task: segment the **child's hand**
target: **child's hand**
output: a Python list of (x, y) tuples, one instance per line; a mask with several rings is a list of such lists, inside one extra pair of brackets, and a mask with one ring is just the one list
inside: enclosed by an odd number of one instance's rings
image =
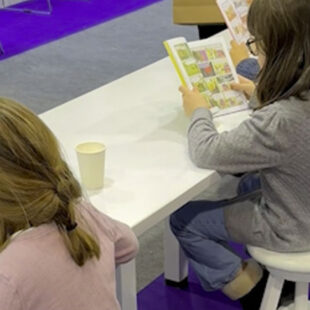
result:
[(184, 86), (180, 86), (178, 90), (182, 93), (183, 103), (183, 107), (186, 115), (189, 116), (198, 108), (202, 107), (204, 108), (208, 108), (205, 100), (196, 87), (192, 90), (191, 90)]
[(239, 81), (239, 83), (232, 83), (230, 84), (232, 89), (238, 91), (242, 91), (248, 99), (253, 95), (255, 88), (255, 84), (250, 80), (240, 75), (238, 75)]

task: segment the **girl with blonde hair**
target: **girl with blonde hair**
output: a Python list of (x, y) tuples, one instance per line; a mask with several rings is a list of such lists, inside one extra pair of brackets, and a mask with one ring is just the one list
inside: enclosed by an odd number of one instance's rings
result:
[(115, 264), (127, 262), (134, 257), (137, 251), (137, 240), (132, 231), (126, 225), (116, 221), (101, 213), (83, 199), (80, 185), (61, 156), (56, 138), (43, 122), (27, 108), (12, 100), (0, 98), (0, 301), (1, 309), (10, 310), (45, 310), (96, 310), (101, 309), (112, 310), (120, 309), (115, 292)]

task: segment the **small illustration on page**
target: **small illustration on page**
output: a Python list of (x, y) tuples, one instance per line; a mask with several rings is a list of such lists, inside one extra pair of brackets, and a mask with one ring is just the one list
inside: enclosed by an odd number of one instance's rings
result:
[(251, 4), (252, 0), (217, 0), (217, 4), (219, 8), (232, 35), (238, 44), (245, 43), (249, 37), (249, 33), (247, 29), (247, 16), (250, 4)]

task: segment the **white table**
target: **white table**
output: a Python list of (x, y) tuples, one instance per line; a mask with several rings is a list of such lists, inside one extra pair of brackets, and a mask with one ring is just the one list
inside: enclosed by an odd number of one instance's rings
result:
[[(219, 177), (216, 172), (197, 168), (190, 161), (187, 152), (186, 130), (189, 121), (184, 115), (181, 104), (181, 98), (177, 90), (180, 83), (168, 57), (111, 83), (90, 92), (41, 115), (41, 117), (55, 133), (63, 148), (64, 154), (75, 174), (79, 175), (74, 146), (82, 141), (102, 141), (107, 145), (105, 180), (105, 185), (102, 191), (89, 193), (90, 200), (98, 209), (112, 217), (128, 224), (138, 236), (158, 223), (210, 185), (217, 181)], [(176, 241), (167, 229), (166, 233), (165, 248), (165, 278), (178, 282), (186, 277), (187, 271), (185, 261)], [(121, 266), (118, 271), (118, 294), (123, 310), (136, 310), (135, 261)], [(228, 128), (235, 127), (248, 116), (248, 112), (242, 112), (224, 117), (221, 121)]]

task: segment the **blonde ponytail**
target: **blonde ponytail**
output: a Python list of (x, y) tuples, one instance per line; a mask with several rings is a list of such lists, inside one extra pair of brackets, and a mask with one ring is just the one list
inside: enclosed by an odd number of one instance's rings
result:
[(63, 238), (65, 244), (71, 256), (76, 263), (81, 266), (89, 259), (93, 257), (100, 258), (100, 247), (93, 237), (81, 227), (81, 223), (77, 223), (75, 207), (76, 203), (70, 201), (70, 193), (76, 189), (69, 180), (72, 180), (72, 176), (66, 176), (65, 180), (60, 178), (57, 186), (56, 199), (58, 198), (58, 211), (53, 218)]
[[(42, 224), (55, 222), (63, 238), (65, 245), (74, 261), (81, 267), (89, 259), (100, 256), (100, 248), (94, 236), (83, 227), (76, 219), (76, 206), (82, 195), (80, 186), (67, 165), (61, 157), (57, 141), (53, 134), (43, 122), (27, 108), (9, 99), (0, 98), (0, 233), (0, 250), (4, 249), (10, 241), (10, 236), (19, 230), (25, 229), (30, 226), (38, 226)], [(77, 223), (76, 228), (72, 228)]]

